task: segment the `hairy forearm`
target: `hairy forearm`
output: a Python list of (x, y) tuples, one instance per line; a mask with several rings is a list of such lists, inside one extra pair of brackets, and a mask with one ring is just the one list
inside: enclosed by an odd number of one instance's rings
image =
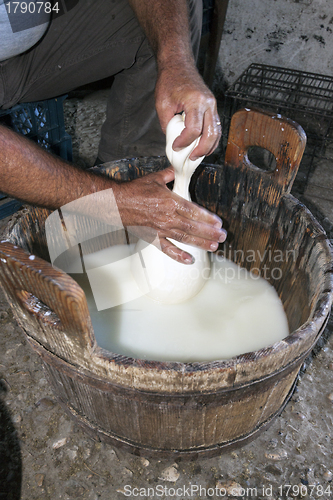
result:
[(156, 55), (159, 68), (171, 64), (185, 63), (188, 62), (192, 64), (194, 62), (192, 52), (188, 22), (188, 13), (186, 0), (128, 0), (135, 13), (141, 26), (144, 30), (149, 41)]
[[(218, 145), (221, 135), (221, 124), (217, 110), (216, 100), (198, 72), (192, 50), (189, 22), (188, 0), (128, 0), (132, 7), (155, 53), (157, 62), (157, 77), (155, 91), (155, 105), (161, 127), (164, 133), (169, 122), (176, 113), (185, 112), (185, 128), (180, 136), (175, 141), (173, 145), (174, 150), (186, 147), (199, 138), (198, 146), (191, 152), (191, 159), (195, 161), (198, 157), (210, 155)], [(199, 13), (193, 3), (193, 12), (191, 17), (192, 33), (193, 40), (198, 40), (199, 20)]]
[(177, 239), (208, 250), (216, 250), (218, 241), (226, 238), (220, 227), (220, 219), (206, 210), (183, 199), (169, 191), (167, 184), (174, 179), (174, 173), (171, 168), (128, 182), (118, 183), (104, 176), (81, 170), (51, 155), (32, 142), (0, 125), (0, 191), (31, 204), (52, 209), (60, 208), (75, 200), (97, 192), (102, 192), (97, 199), (89, 197), (82, 203), (71, 209), (114, 225), (119, 225), (119, 214), (124, 226), (148, 226), (157, 231), (161, 239), (163, 251), (172, 255), (175, 259), (186, 263), (191, 257), (185, 252), (173, 246), (166, 238)]
[(52, 209), (58, 208), (78, 198), (95, 192), (113, 187), (112, 181), (77, 168), (48, 153), (35, 144), (5, 127), (0, 126), (0, 190), (8, 195), (19, 199), (28, 203)]

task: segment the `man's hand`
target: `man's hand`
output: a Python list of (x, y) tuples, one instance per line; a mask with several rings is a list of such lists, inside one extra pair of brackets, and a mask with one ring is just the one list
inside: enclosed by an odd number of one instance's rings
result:
[(171, 167), (162, 171), (154, 173), (127, 183), (120, 183), (114, 191), (117, 204), (124, 226), (149, 226), (157, 231), (160, 239), (161, 247), (164, 253), (176, 260), (185, 264), (192, 264), (192, 258), (190, 254), (179, 249), (166, 238), (171, 238), (177, 241), (181, 241), (187, 244), (196, 246), (208, 251), (215, 251), (219, 243), (226, 240), (226, 231), (222, 229), (222, 221), (218, 216), (195, 204), (187, 201), (172, 192), (167, 188), (166, 184), (174, 179), (174, 172)]
[(200, 142), (190, 156), (192, 160), (212, 153), (217, 146), (221, 135), (221, 125), (217, 111), (216, 100), (203, 81), (197, 70), (193, 55), (190, 39), (189, 24), (189, 15), (186, 0), (128, 0), (132, 7), (156, 55), (158, 74), (155, 95), (156, 108), (162, 129), (165, 133), (167, 124), (176, 113), (186, 112), (185, 128), (180, 137), (176, 139), (173, 146), (175, 150), (183, 148), (187, 146), (200, 136), (202, 136)]
[(155, 94), (156, 98), (156, 109), (158, 114), (162, 129), (165, 133), (167, 124), (176, 113), (185, 112), (185, 128), (179, 137), (174, 141), (173, 149), (177, 151), (189, 145), (196, 139), (201, 136), (199, 144), (190, 155), (190, 159), (194, 160), (202, 156), (206, 156), (212, 153), (216, 148), (219, 142), (221, 135), (221, 123), (217, 111), (217, 106), (216, 101), (213, 95), (207, 87), (193, 65), (185, 66), (181, 65), (178, 67), (166, 67), (160, 70), (157, 81)]
[[(72, 201), (87, 195), (112, 188), (120, 215), (124, 226), (146, 226), (155, 229), (158, 233), (163, 251), (176, 260), (187, 264), (192, 262), (191, 255), (177, 248), (165, 238), (169, 238), (212, 251), (216, 250), (218, 243), (225, 240), (226, 232), (221, 229), (222, 223), (220, 218), (205, 209), (183, 199), (170, 191), (166, 184), (175, 179), (172, 167), (129, 182), (118, 183), (104, 176), (97, 175), (92, 172), (81, 170), (50, 154), (29, 140), (0, 125), (0, 183), (2, 191), (12, 196), (32, 204), (52, 209), (59, 208)], [(111, 214), (107, 213), (100, 213), (101, 220), (108, 222)]]

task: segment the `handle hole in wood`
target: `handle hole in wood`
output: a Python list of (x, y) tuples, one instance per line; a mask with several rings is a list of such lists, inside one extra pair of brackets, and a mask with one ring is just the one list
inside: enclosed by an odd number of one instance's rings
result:
[(259, 146), (250, 146), (247, 151), (247, 155), (250, 162), (257, 167), (268, 172), (273, 172), (276, 168), (276, 159), (274, 155), (268, 150)]
[(61, 323), (60, 319), (57, 314), (53, 311), (45, 304), (35, 296), (29, 292), (25, 290), (17, 290), (16, 295), (21, 304), (27, 311), (38, 319), (46, 323), (51, 324), (54, 326), (60, 327)]

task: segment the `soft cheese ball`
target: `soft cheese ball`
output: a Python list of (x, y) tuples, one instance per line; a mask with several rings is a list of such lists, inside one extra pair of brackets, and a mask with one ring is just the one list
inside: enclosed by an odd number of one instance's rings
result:
[[(153, 245), (140, 240), (137, 245), (132, 261), (132, 273), (139, 287), (144, 294), (156, 301), (169, 304), (183, 302), (196, 295), (203, 287), (209, 278), (210, 270), (210, 260), (207, 252), (198, 248), (171, 240), (174, 244), (194, 257), (195, 261), (192, 265), (185, 265), (173, 260)], [(184, 120), (184, 115), (175, 115), (168, 124), (166, 132), (166, 154), (175, 171), (175, 179), (173, 192), (190, 201), (189, 188), (191, 176), (204, 157), (193, 161), (188, 158), (197, 145), (199, 138), (189, 146), (176, 153), (172, 148), (172, 144), (185, 127)]]

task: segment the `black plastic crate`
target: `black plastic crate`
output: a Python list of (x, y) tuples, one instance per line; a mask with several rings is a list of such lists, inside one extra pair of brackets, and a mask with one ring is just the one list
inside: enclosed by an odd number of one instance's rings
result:
[(223, 150), (225, 151), (231, 116), (239, 109), (245, 107), (256, 107), (278, 113), (295, 121), (303, 127), (307, 136), (307, 144), (297, 177), (294, 185), (298, 191), (303, 192), (308, 182), (310, 176), (314, 171), (319, 159), (330, 160), (329, 148), (333, 148), (333, 77), (295, 70), (272, 66), (257, 64), (251, 64), (248, 68), (225, 93), (224, 109), (222, 114), (223, 124)]
[[(27, 103), (18, 104), (7, 110), (0, 111), (0, 121), (9, 125), (12, 129), (37, 143), (45, 149), (59, 156), (68, 161), (72, 161), (72, 140), (70, 135), (66, 133), (64, 123), (63, 102), (67, 96), (62, 96), (54, 99)], [(21, 203), (14, 200), (0, 206), (0, 220), (14, 213), (19, 207)]]

